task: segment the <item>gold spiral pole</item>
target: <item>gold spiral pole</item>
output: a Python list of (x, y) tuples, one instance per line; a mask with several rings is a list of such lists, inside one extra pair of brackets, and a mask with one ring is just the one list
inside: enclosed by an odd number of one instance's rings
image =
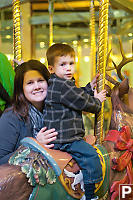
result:
[(95, 74), (96, 76), (96, 46), (95, 31), (95, 13), (94, 4), (94, 0), (91, 0), (90, 13), (90, 17), (91, 15), (90, 20), (90, 33), (91, 45), (91, 49), (90, 54), (91, 56), (90, 55), (91, 63), (91, 79), (94, 78)]
[(14, 58), (18, 60), (19, 61), (21, 61), (21, 55), (22, 57), (21, 52), (22, 54), (21, 49), (21, 39), (20, 24), (20, 0), (12, 0), (12, 4), (13, 4), (12, 8), (13, 12), (13, 39), (14, 43), (13, 48), (14, 54)]
[(50, 47), (53, 43), (53, 20), (54, 6), (54, 0), (49, 0), (49, 45)]
[[(107, 58), (107, 54), (108, 50), (107, 51), (108, 45), (108, 12), (109, 0), (100, 0), (99, 13), (99, 27), (98, 44), (98, 56), (97, 67), (100, 74), (98, 82), (98, 92), (99, 92), (104, 89), (105, 85), (105, 71)], [(101, 144), (103, 140), (103, 130), (104, 112), (104, 103), (103, 101), (101, 110), (97, 117), (96, 132), (97, 139), (97, 143)]]
[(76, 72), (76, 86), (79, 87), (80, 85), (80, 79), (79, 81), (80, 75), (80, 69), (81, 55), (81, 45), (80, 36), (77, 44), (77, 58), (78, 58), (77, 62), (77, 66), (75, 67), (77, 67)]

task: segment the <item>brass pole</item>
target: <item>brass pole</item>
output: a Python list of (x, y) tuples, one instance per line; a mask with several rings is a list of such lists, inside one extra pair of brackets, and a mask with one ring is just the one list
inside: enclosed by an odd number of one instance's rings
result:
[[(99, 13), (99, 28), (98, 45), (98, 56), (97, 67), (100, 74), (100, 76), (98, 82), (98, 92), (99, 92), (104, 89), (105, 85), (105, 71), (107, 58), (107, 54), (108, 50), (107, 51), (108, 45), (108, 12), (109, 0), (100, 0)], [(101, 110), (97, 117), (96, 129), (97, 143), (99, 143), (101, 144), (103, 140), (103, 130), (104, 112), (104, 103), (103, 101)]]
[(80, 36), (78, 39), (77, 52), (77, 57), (78, 59), (77, 64), (76, 68), (77, 66), (76, 73), (76, 86), (79, 87), (80, 83), (79, 76), (80, 78), (80, 68), (81, 54), (81, 45)]
[(13, 48), (14, 54), (14, 58), (18, 60), (19, 61), (21, 61), (22, 52), (21, 51), (21, 39), (20, 24), (20, 0), (12, 0), (13, 7), (12, 5), (13, 13), (13, 39), (14, 43)]
[(91, 33), (90, 37), (91, 41), (90, 39), (91, 43), (91, 51), (90, 53), (91, 57), (90, 55), (91, 63), (91, 79), (94, 78), (95, 74), (96, 76), (96, 46), (95, 31), (95, 11), (94, 4), (94, 0), (91, 0), (90, 13), (90, 17), (91, 15), (90, 20), (90, 35)]
[(50, 47), (53, 43), (53, 20), (54, 6), (54, 0), (49, 0), (49, 45)]

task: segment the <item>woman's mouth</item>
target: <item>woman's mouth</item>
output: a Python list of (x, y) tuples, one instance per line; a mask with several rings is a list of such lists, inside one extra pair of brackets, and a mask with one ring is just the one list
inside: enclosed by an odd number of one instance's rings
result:
[(36, 95), (41, 94), (45, 91), (43, 90), (39, 90), (37, 91), (33, 91), (32, 94), (34, 95), (38, 94)]

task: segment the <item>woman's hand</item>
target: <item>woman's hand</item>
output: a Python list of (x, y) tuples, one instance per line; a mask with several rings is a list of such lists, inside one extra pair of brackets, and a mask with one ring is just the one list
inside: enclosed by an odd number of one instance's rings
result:
[(48, 148), (51, 148), (55, 145), (53, 144), (48, 144), (51, 142), (55, 140), (56, 140), (56, 135), (57, 137), (58, 132), (55, 131), (55, 128), (54, 128), (47, 130), (46, 126), (45, 128), (44, 126), (38, 133), (36, 138), (38, 142), (39, 142), (44, 145), (44, 146)]

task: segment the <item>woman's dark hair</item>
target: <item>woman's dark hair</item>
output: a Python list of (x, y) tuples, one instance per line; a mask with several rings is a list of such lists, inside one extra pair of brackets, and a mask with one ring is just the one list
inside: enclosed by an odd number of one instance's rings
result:
[(44, 78), (47, 81), (47, 83), (50, 76), (50, 74), (48, 70), (45, 65), (40, 62), (37, 60), (30, 60), (28, 61), (23, 63), (17, 67), (15, 71), (14, 86), (14, 90), (12, 102), (13, 102), (12, 104), (14, 112), (18, 114), (24, 118), (26, 120), (27, 120), (29, 108), (29, 103), (27, 99), (25, 97), (23, 90), (23, 85), (24, 77), (25, 73), (31, 70), (34, 70), (39, 72)]

